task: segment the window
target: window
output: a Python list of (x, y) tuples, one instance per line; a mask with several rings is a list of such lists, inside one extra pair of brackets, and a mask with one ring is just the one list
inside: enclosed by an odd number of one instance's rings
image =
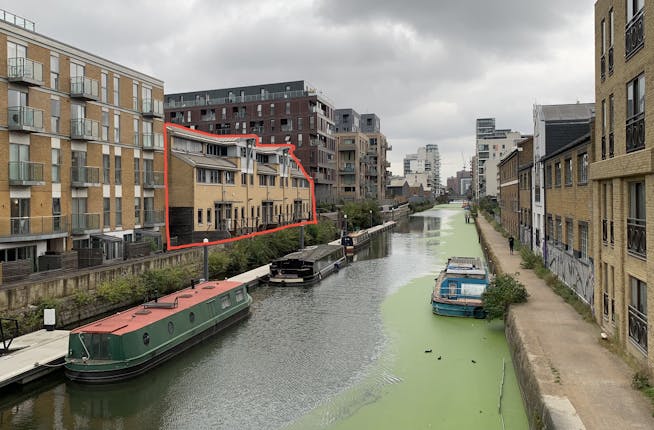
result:
[(628, 324), (629, 324), (628, 330), (630, 339), (640, 348), (646, 351), (648, 346), (647, 341), (648, 324), (647, 317), (647, 284), (639, 279), (630, 276), (630, 299)]
[(573, 175), (572, 160), (572, 158), (565, 159), (565, 185), (567, 186), (571, 186), (573, 182)]
[(109, 133), (109, 112), (107, 111), (102, 111), (102, 122), (101, 127), (102, 125), (101, 136), (101, 140), (107, 142), (109, 141), (108, 135)]
[(263, 105), (259, 104), (257, 106), (257, 117), (262, 117), (262, 106)]
[(51, 99), (51, 133), (56, 134), (60, 133), (60, 119), (61, 115), (60, 108), (61, 104), (59, 99)]
[(241, 173), (241, 184), (242, 186), (246, 186), (247, 184), (247, 174), (245, 173)]
[(134, 146), (138, 147), (139, 145), (139, 121), (136, 117), (133, 120), (133, 142)]
[(545, 172), (545, 184), (546, 188), (551, 188), (552, 184), (552, 167), (549, 163), (546, 167)]
[(53, 228), (53, 232), (57, 232), (62, 230), (61, 219), (61, 198), (53, 198), (52, 201)]
[(275, 186), (276, 182), (276, 177), (274, 176), (269, 176), (269, 182), (268, 182), (270, 186)]
[(276, 104), (272, 103), (270, 105), (270, 115), (273, 116), (275, 115), (275, 105)]
[(265, 175), (258, 175), (259, 179), (259, 186), (266, 186), (267, 184), (267, 176)]
[(627, 220), (627, 248), (629, 252), (643, 258), (646, 258), (646, 219), (645, 182), (631, 182), (629, 185), (629, 216)]
[(114, 76), (113, 79), (113, 103), (116, 107), (120, 105), (120, 90), (119, 92), (120, 86), (120, 79), (118, 76)]
[(244, 293), (242, 289), (240, 289), (236, 291), (235, 296), (236, 302), (240, 302), (243, 301), (244, 297)]
[(206, 213), (207, 224), (211, 224), (211, 209), (209, 208), (207, 208)]
[(108, 74), (102, 71), (101, 76), (101, 100), (103, 103), (107, 103), (108, 97)]
[(584, 222), (580, 222), (578, 225), (579, 233), (579, 244), (580, 258), (583, 260), (588, 260), (588, 224)]
[(115, 221), (116, 226), (121, 226), (122, 224), (122, 198), (120, 197), (116, 197), (115, 200), (115, 207), (116, 205), (115, 214), (116, 214)]
[(114, 140), (115, 144), (120, 142), (120, 114), (118, 113), (114, 113)]
[(631, 118), (644, 112), (645, 82), (644, 74), (642, 74), (627, 84), (627, 119)]
[(561, 187), (561, 164), (560, 162), (556, 162), (554, 166), (555, 176), (555, 186), (559, 187), (560, 185)]
[(110, 156), (107, 154), (103, 154), (103, 183), (106, 184), (110, 184)]
[(134, 200), (135, 214), (134, 212), (135, 220), (135, 225), (140, 225), (141, 223), (141, 201), (140, 197), (135, 197)]
[(203, 222), (203, 211), (202, 209), (198, 209), (197, 212), (197, 222), (198, 224), (202, 224)]
[(133, 82), (132, 101), (132, 109), (136, 111), (139, 111), (138, 94), (138, 84), (137, 82)]
[(116, 155), (118, 156), (115, 156), (115, 163), (114, 167), (115, 173), (115, 185), (121, 185), (122, 167), (121, 156)]
[(234, 173), (229, 171), (226, 171), (225, 174), (225, 183), (228, 184), (234, 184)]
[(228, 295), (221, 297), (221, 308), (224, 309), (228, 308), (231, 304), (231, 301), (229, 295)]
[(138, 158), (134, 158), (134, 185), (140, 185), (140, 178), (141, 174), (140, 169), (140, 159)]
[(30, 215), (30, 198), (10, 198), (10, 205), (11, 229), (11, 235), (17, 235), (28, 234), (30, 231), (29, 219)]
[(303, 119), (302, 117), (298, 117), (297, 120), (297, 130), (302, 130), (303, 126)]
[(50, 55), (50, 80), (51, 88), (55, 90), (59, 90), (59, 57), (55, 55)]
[(60, 177), (61, 160), (60, 149), (58, 148), (52, 148), (51, 151), (52, 175), (52, 183), (59, 183), (61, 178)]
[(556, 242), (558, 243), (562, 243), (563, 241), (562, 222), (561, 218), (557, 216), (556, 219)]
[(578, 184), (588, 184), (588, 154), (584, 153), (577, 156)]
[(286, 115), (290, 115), (291, 113), (291, 102), (286, 102), (285, 105), (285, 113)]
[(566, 219), (566, 247), (565, 245), (566, 250), (570, 251), (571, 253), (573, 250), (573, 241), (574, 237), (573, 228), (573, 221), (570, 219)]
[(644, 0), (627, 0), (627, 15), (626, 19), (627, 23), (628, 23), (638, 15), (639, 13), (643, 8), (644, 4)]
[(104, 198), (103, 201), (103, 223), (104, 227), (110, 227), (110, 198)]

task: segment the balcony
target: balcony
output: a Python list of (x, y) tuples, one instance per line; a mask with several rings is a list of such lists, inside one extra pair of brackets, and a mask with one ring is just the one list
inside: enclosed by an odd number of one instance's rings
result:
[(164, 173), (155, 171), (144, 171), (143, 178), (143, 188), (152, 189), (159, 188), (163, 188), (165, 184), (164, 177)]
[(629, 153), (635, 151), (640, 150), (645, 148), (645, 132), (644, 113), (640, 113), (635, 115), (626, 122), (626, 152)]
[(74, 213), (71, 215), (72, 219), (72, 234), (85, 234), (92, 233), (100, 231), (100, 213)]
[(648, 349), (647, 339), (648, 335), (648, 331), (647, 316), (630, 305), (628, 308), (628, 325), (629, 337), (632, 342), (646, 353)]
[(646, 246), (646, 223), (644, 219), (627, 218), (627, 248), (629, 253), (642, 258), (646, 258), (647, 249)]
[(142, 104), (142, 116), (152, 118), (154, 117), (163, 118), (164, 114), (163, 103), (161, 100), (151, 99), (143, 99)]
[(342, 173), (349, 174), (353, 174), (355, 173), (355, 169), (353, 165), (344, 165), (339, 168), (339, 172)]
[(45, 111), (25, 106), (8, 107), (8, 127), (11, 131), (34, 132), (40, 132), (44, 130), (43, 120)]
[(626, 27), (625, 34), (625, 59), (627, 60), (633, 56), (644, 44), (644, 33), (643, 10), (641, 10), (637, 15), (633, 17)]
[(70, 131), (71, 139), (78, 140), (88, 140), (86, 141), (100, 140), (100, 126), (99, 122), (91, 119), (85, 118), (78, 118), (76, 119), (71, 119), (71, 126)]
[(68, 225), (67, 218), (62, 216), (46, 216), (44, 217), (22, 217), (0, 218), (0, 236), (4, 242), (13, 242), (64, 237), (68, 235)]
[(32, 59), (18, 57), (8, 59), (8, 81), (14, 83), (32, 86), (39, 86), (43, 85), (43, 67), (42, 63), (31, 60)]
[(84, 166), (80, 167), (71, 167), (71, 187), (85, 187), (100, 186), (100, 169), (97, 167), (93, 167)]
[(81, 76), (76, 77), (72, 77), (70, 87), (70, 96), (77, 99), (97, 101), (99, 98), (99, 90), (98, 81), (87, 77)]
[(164, 148), (163, 135), (160, 133), (143, 133), (143, 137), (142, 148), (145, 150), (163, 150)]
[(12, 185), (22, 186), (41, 185), (45, 184), (43, 176), (43, 164), (23, 161), (16, 162), (9, 162), (9, 184)]
[(164, 210), (144, 210), (144, 227), (150, 227), (161, 226), (165, 224)]
[(347, 142), (341, 142), (338, 146), (338, 150), (341, 151), (354, 151), (356, 150), (356, 146), (355, 143)]

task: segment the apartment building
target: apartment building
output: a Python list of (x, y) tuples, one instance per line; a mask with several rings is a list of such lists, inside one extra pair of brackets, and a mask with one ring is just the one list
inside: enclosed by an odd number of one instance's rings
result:
[(531, 173), (533, 165), (533, 135), (523, 141), (519, 144), (522, 149), (520, 156), (520, 162), (518, 167), (519, 187), (520, 227), (520, 234), (519, 239), (521, 243), (531, 249), (532, 245), (532, 180)]
[(367, 135), (360, 132), (337, 132), (335, 135), (337, 142), (337, 188), (336, 192), (338, 199), (347, 202), (364, 200), (373, 197), (368, 185), (372, 182), (371, 176), (376, 166), (373, 166), (368, 155), (369, 141)]
[(297, 148), (295, 152), (308, 174), (314, 179), (317, 202), (334, 202), (336, 198), (334, 187), (336, 180), (336, 142), (334, 136), (334, 110), (333, 103), (317, 89), (305, 81), (286, 82), (169, 94), (165, 96), (165, 112), (166, 120), (180, 125), (218, 135), (255, 134), (259, 136), (261, 143), (269, 144), (293, 143)]
[(441, 167), (438, 145), (434, 144), (429, 144), (425, 146), (418, 148), (418, 152), (414, 154), (407, 154), (403, 160), (404, 176), (419, 174), (424, 174), (425, 181), (422, 184), (423, 188), (430, 190), (435, 194), (439, 194), (442, 187), (440, 176), (440, 165)]
[(168, 123), (166, 133), (170, 150), (168, 156), (169, 218), (171, 242), (177, 245), (203, 242), (204, 238), (214, 241), (235, 237), (309, 220), (313, 218), (313, 204), (309, 182), (291, 156), (289, 147), (281, 145), (256, 145), (253, 135), (218, 136), (174, 125)]
[(456, 176), (450, 177), (447, 180), (447, 192), (455, 196), (466, 196), (471, 191), (472, 177), (472, 171), (462, 170), (457, 172), (456, 171)]
[(545, 198), (544, 165), (542, 158), (557, 151), (564, 146), (588, 133), (589, 122), (595, 111), (593, 103), (575, 103), (573, 104), (547, 105), (535, 105), (533, 109), (534, 126), (533, 145), (532, 190), (532, 238), (533, 250), (539, 255), (544, 255), (545, 242), (542, 240), (545, 229), (545, 209), (546, 203)]
[(488, 196), (496, 197), (498, 194), (498, 164), (502, 157), (514, 148), (517, 142), (522, 140), (523, 136), (518, 132), (507, 129), (495, 129), (495, 118), (481, 118), (476, 120), (476, 137), (475, 156), (474, 160), (475, 168), (473, 174), (473, 193), (476, 200)]
[(504, 156), (498, 164), (499, 180), (499, 186), (498, 203), (500, 210), (501, 223), (504, 228), (514, 239), (518, 237), (519, 231), (519, 216), (520, 212), (519, 203), (519, 182), (518, 178), (519, 156), (519, 149), (516, 147)]
[(649, 325), (654, 319), (654, 307), (647, 303), (654, 295), (654, 246), (652, 240), (651, 227), (654, 223), (654, 167), (652, 163), (654, 147), (654, 97), (646, 95), (654, 73), (654, 53), (645, 38), (646, 34), (654, 34), (654, 14), (646, 8), (644, 0), (598, 0), (595, 4), (595, 88), (597, 118), (594, 130), (600, 143), (595, 148), (589, 174), (593, 185), (593, 233), (596, 288), (595, 297), (597, 321), (615, 340), (642, 363), (654, 372), (654, 353), (649, 347), (654, 340)]
[(592, 209), (592, 191), (588, 173), (594, 142), (593, 122), (588, 124), (588, 133), (540, 159), (545, 167), (545, 203), (546, 221), (544, 255), (547, 267), (583, 300), (592, 307), (594, 303), (594, 278), (592, 248), (593, 240), (590, 228)]
[(122, 259), (125, 245), (146, 236), (161, 244), (160, 229), (163, 225), (163, 81), (37, 33), (35, 23), (0, 10), (0, 91), (6, 95), (0, 98), (0, 141), (0, 157), (6, 162), (5, 179), (0, 183), (0, 260), (4, 262), (29, 259), (33, 270), (38, 270), (41, 256), (62, 253), (75, 249), (101, 249), (104, 260)]

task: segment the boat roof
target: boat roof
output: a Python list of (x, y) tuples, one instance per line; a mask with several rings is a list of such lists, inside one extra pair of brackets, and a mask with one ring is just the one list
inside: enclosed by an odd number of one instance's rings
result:
[(352, 237), (356, 237), (369, 234), (368, 233), (367, 230), (360, 230), (358, 231), (349, 233), (348, 236)]
[(486, 275), (486, 271), (484, 266), (480, 258), (476, 257), (449, 257), (446, 269), (446, 273), (451, 274), (467, 274)]
[[(170, 316), (183, 311), (203, 302), (243, 285), (242, 283), (233, 281), (210, 281), (197, 284), (194, 289), (190, 287), (184, 289), (159, 298), (156, 304), (149, 302), (129, 309), (72, 330), (70, 334), (83, 333), (102, 333), (120, 335), (135, 331)], [(173, 306), (177, 299), (177, 306)]]
[(332, 253), (339, 249), (343, 249), (342, 245), (333, 245), (326, 244), (322, 245), (318, 245), (307, 247), (301, 250), (291, 253), (276, 260), (276, 261), (295, 260), (301, 260), (313, 262), (319, 260)]

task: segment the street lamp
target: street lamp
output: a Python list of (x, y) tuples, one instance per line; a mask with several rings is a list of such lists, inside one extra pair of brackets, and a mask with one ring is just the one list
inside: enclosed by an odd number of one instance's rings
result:
[(345, 229), (345, 235), (347, 235), (347, 230), (348, 226), (347, 221), (347, 214), (344, 214), (345, 226), (344, 231)]
[(370, 227), (374, 226), (373, 225), (373, 211), (371, 210), (369, 210), (370, 216)]

